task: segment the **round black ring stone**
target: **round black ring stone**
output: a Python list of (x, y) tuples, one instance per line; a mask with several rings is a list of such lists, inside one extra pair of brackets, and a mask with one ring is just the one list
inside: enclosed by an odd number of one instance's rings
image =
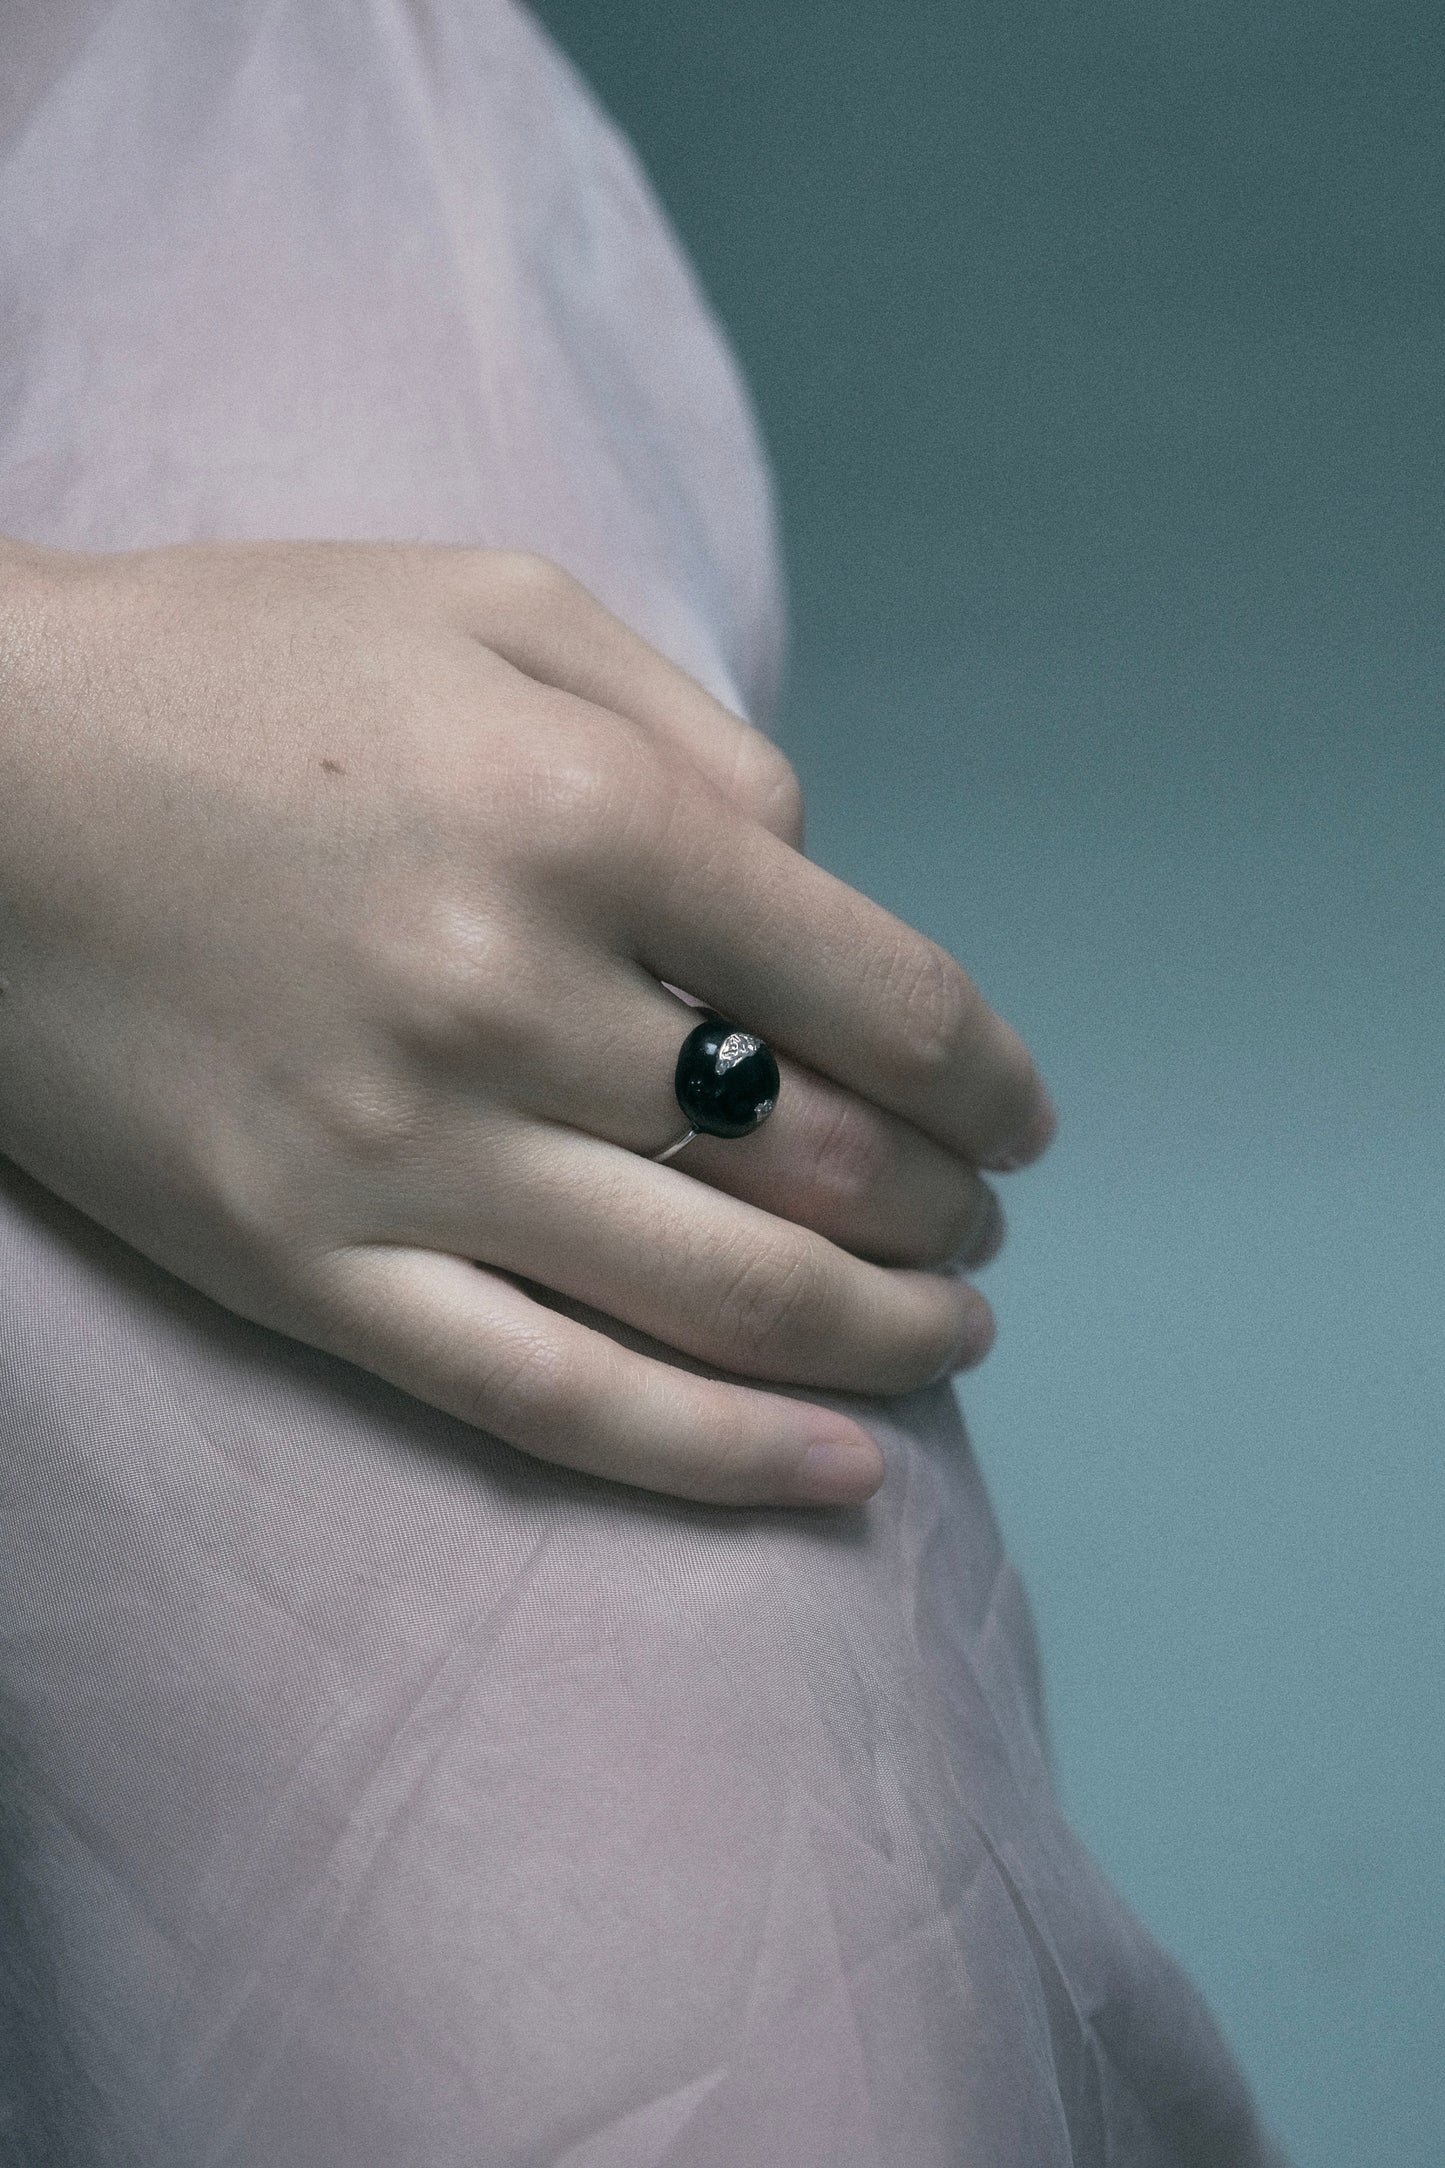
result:
[(776, 1059), (764, 1041), (713, 1015), (690, 1031), (680, 1050), (675, 1075), (675, 1096), (691, 1128), (699, 1133), (725, 1138), (739, 1138), (752, 1132), (773, 1112), (781, 1083)]

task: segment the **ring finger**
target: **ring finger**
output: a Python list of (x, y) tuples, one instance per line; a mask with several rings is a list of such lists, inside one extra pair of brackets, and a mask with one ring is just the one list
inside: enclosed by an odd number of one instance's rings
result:
[[(981, 1264), (997, 1251), (1003, 1226), (996, 1196), (972, 1166), (909, 1123), (783, 1055), (778, 1057), (781, 1083), (775, 1112), (751, 1135), (734, 1140), (699, 1135), (675, 1164), (680, 1172), (823, 1236), (860, 1257), (895, 1265)], [(704, 1011), (689, 1007), (636, 966), (619, 964), (604, 988), (556, 990), (544, 1010), (567, 1024), (511, 1082), (518, 1109), (590, 1134), (649, 1158), (679, 1139), (686, 1127), (672, 1084), (682, 1042)]]

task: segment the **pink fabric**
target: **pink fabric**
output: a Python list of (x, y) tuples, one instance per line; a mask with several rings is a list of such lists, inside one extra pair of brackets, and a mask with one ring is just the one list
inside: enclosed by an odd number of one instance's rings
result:
[[(1206, 2013), (1068, 1832), (1048, 1778), (1031, 1625), (947, 1390), (865, 1411), (890, 1460), (885, 1489), (859, 1513), (726, 1512), (653, 1497), (529, 1461), (348, 1366), (226, 1314), (0, 1161), (0, 1705), (7, 1774), (0, 1814), (0, 2162), (27, 2168), (785, 2168), (1251, 2168), (1274, 2157)], [(764, 716), (778, 680), (781, 619), (766, 476), (734, 368), (627, 149), (535, 25), (505, 0), (0, 1), (11, 73), (0, 157), (0, 532), (90, 547), (218, 535), (338, 535), (524, 544), (549, 553), (726, 699)]]

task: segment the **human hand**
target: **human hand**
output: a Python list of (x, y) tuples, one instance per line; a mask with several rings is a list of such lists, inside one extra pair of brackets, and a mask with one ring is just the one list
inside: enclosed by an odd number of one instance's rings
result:
[[(988, 1217), (989, 1192), (975, 1171), (1035, 1156), (1053, 1121), (1026, 1050), (944, 952), (800, 856), (798, 788), (780, 754), (551, 565), (515, 552), (262, 542), (89, 556), (6, 545), (0, 576), (0, 1151), (149, 1257), (240, 1314), (353, 1361), (528, 1452), (632, 1484), (721, 1503), (860, 1499), (882, 1479), (877, 1445), (837, 1412), (646, 1356), (548, 1305), (548, 1293), (597, 1309), (734, 1378), (833, 1392), (896, 1394), (979, 1356), (993, 1330), (983, 1298), (937, 1267)], [(649, 1159), (679, 1133), (672, 1069), (693, 1016), (665, 987), (686, 989), (775, 1047), (784, 1078), (776, 1114), (747, 1140), (697, 1140), (679, 1167)], [(850, 1464), (819, 1475), (811, 1447), (852, 1449)]]

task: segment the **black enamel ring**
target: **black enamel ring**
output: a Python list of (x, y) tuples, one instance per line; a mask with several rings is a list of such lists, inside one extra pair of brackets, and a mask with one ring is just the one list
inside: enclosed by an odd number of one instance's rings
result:
[(676, 1099), (689, 1125), (685, 1135), (652, 1157), (659, 1162), (670, 1160), (698, 1135), (740, 1139), (760, 1126), (774, 1110), (780, 1087), (779, 1067), (771, 1050), (762, 1040), (711, 1013), (686, 1036), (679, 1053), (674, 1080)]

